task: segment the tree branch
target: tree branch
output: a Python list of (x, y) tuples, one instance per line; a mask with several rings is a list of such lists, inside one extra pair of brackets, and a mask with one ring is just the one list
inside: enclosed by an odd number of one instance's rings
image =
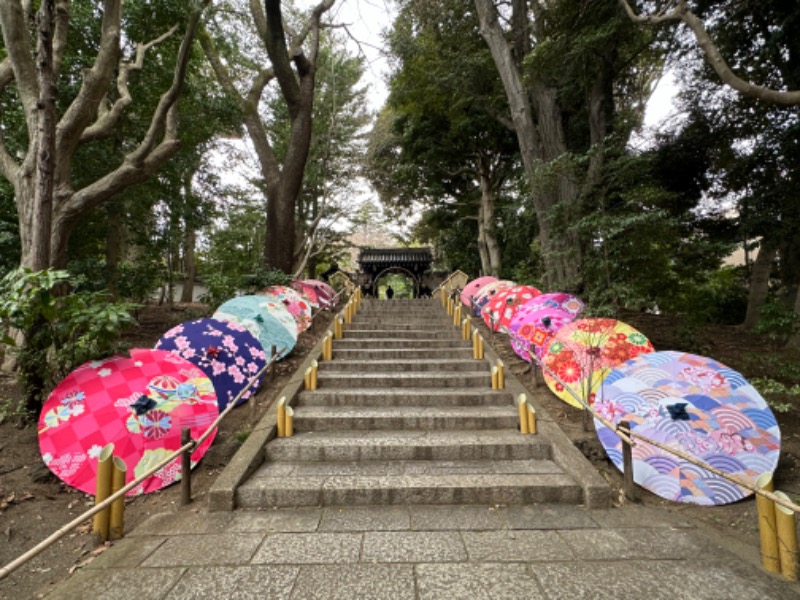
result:
[(54, 76), (57, 81), (60, 70), (67, 44), (70, 15), (70, 4), (69, 0), (57, 0), (55, 7), (55, 23), (53, 45), (53, 64)]
[(291, 67), (282, 20), (281, 0), (265, 0), (267, 30), (264, 42), (283, 96), (285, 100), (292, 120), (297, 116), (300, 108), (300, 89), (294, 73)]
[(121, 62), (118, 71), (117, 82), (118, 98), (110, 108), (106, 99), (100, 102), (97, 120), (83, 131), (80, 141), (82, 143), (109, 137), (113, 134), (119, 119), (126, 109), (132, 104), (133, 100), (128, 87), (130, 73), (134, 71), (141, 71), (143, 67), (145, 54), (150, 49), (172, 36), (178, 30), (178, 23), (157, 38), (145, 43), (137, 43), (135, 59), (132, 63), (126, 62)]
[(702, 20), (693, 13), (685, 0), (677, 0), (675, 7), (670, 12), (663, 12), (656, 15), (637, 15), (629, 4), (627, 0), (618, 0), (632, 21), (642, 24), (658, 24), (669, 21), (682, 21), (692, 32), (698, 45), (704, 53), (707, 61), (724, 83), (744, 96), (783, 106), (792, 106), (800, 104), (800, 91), (781, 91), (754, 84), (739, 77), (732, 71), (706, 29)]
[[(36, 106), (39, 94), (35, 63), (31, 54), (32, 43), (29, 31), (26, 12), (18, 0), (7, 0), (0, 3), (0, 27), (2, 31), (3, 40), (13, 74), (21, 103), (25, 114), (29, 139), (34, 139), (36, 130), (37, 111)], [(8, 73), (3, 73), (6, 79)]]

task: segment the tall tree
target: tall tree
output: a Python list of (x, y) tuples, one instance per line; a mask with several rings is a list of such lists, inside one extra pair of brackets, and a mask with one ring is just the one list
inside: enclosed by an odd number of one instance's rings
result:
[[(510, 5), (492, 0), (474, 0), (481, 32), (489, 48), (506, 93), (538, 224), (540, 246), (545, 269), (545, 286), (552, 288), (579, 288), (582, 284), (581, 265), (582, 241), (574, 224), (580, 217), (580, 202), (589, 196), (602, 178), (607, 137), (614, 131), (624, 144), (634, 121), (622, 122), (619, 109), (642, 95), (635, 85), (647, 84), (636, 73), (652, 71), (654, 64), (650, 57), (643, 63), (641, 54), (647, 46), (621, 12), (607, 3), (546, 2), (539, 0), (513, 0)], [(586, 157), (582, 165), (575, 161), (575, 157)]]
[[(52, 266), (65, 267), (70, 236), (81, 217), (130, 186), (145, 181), (178, 151), (178, 103), (191, 54), (191, 48), (201, 12), (209, 0), (181, 2), (184, 24), (176, 24), (157, 38), (133, 45), (124, 37), (123, 0), (104, 0), (101, 10), (92, 3), (63, 0), (42, 3), (36, 20), (30, 12), (33, 3), (11, 0), (0, 3), (0, 24), (6, 56), (0, 63), (0, 94), (24, 116), (24, 135), (0, 139), (0, 173), (13, 185), (20, 227), (21, 265), (37, 270)], [(122, 115), (136, 105), (129, 88), (131, 74), (144, 68), (145, 56), (182, 27), (184, 36), (174, 58), (163, 56), (162, 61), (174, 60), (174, 76), (150, 117), (146, 132), (138, 141), (126, 140), (126, 155), (120, 164), (98, 167), (99, 174), (77, 187), (74, 177), (75, 159), (86, 146), (113, 138)], [(69, 55), (75, 32), (71, 32), (74, 11), (98, 27), (94, 54)], [(71, 70), (63, 69), (67, 56), (73, 62)], [(5, 130), (10, 113), (4, 112), (2, 125)]]
[[(247, 29), (240, 48), (228, 43), (242, 34), (230, 20), (216, 19), (209, 23), (209, 32), (204, 31), (200, 38), (204, 50), (220, 82), (227, 92), (239, 102), (248, 134), (255, 148), (267, 195), (264, 265), (289, 273), (293, 271), (296, 245), (296, 209), (301, 190), (312, 137), (312, 123), (317, 67), (323, 16), (333, 5), (336, 0), (323, 0), (312, 9), (297, 31), (287, 30), (280, 0), (265, 0), (263, 6), (256, 0), (249, 0), (249, 18), (255, 29), (254, 37)], [(266, 88), (274, 79), (277, 83), (291, 123), (289, 141), (282, 159), (275, 153), (275, 140), (260, 113), (267, 98)], [(221, 46), (229, 52), (223, 54)], [(253, 36), (258, 43), (253, 45)]]

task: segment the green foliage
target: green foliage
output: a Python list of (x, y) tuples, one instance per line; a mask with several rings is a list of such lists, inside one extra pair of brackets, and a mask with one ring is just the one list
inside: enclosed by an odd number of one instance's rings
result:
[(25, 269), (18, 269), (7, 274), (0, 282), (0, 318), (5, 331), (18, 331), (22, 341), (18, 345), (10, 334), (2, 341), (16, 353), (20, 368), (19, 374), (25, 395), (26, 410), (33, 414), (43, 401), (48, 390), (58, 381), (79, 365), (90, 360), (107, 357), (117, 351), (120, 334), (135, 322), (130, 312), (135, 306), (131, 304), (111, 302), (107, 294), (102, 292), (83, 292), (65, 293), (74, 282), (68, 271), (50, 270), (35, 272)]
[(761, 309), (761, 317), (755, 330), (758, 333), (764, 334), (777, 344), (781, 345), (785, 342), (800, 329), (800, 316), (773, 294)]
[(214, 272), (204, 276), (203, 281), (206, 288), (207, 292), (200, 296), (200, 301), (213, 308), (218, 307), (227, 300), (235, 296), (239, 288), (239, 278), (219, 272)]
[(247, 274), (242, 277), (240, 281), (240, 286), (252, 294), (271, 286), (280, 285), (285, 286), (292, 282), (292, 277), (279, 270), (260, 267), (252, 273)]
[(789, 412), (800, 404), (800, 385), (787, 386), (780, 382), (765, 376), (764, 378), (753, 378), (751, 381), (752, 385), (759, 391), (773, 410), (780, 413), (785, 413)]

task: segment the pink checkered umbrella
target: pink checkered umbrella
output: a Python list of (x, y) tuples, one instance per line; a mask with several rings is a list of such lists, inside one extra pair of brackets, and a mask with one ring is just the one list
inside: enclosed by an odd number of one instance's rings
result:
[[(188, 427), (193, 438), (198, 438), (219, 415), (216, 395), (211, 381), (199, 368), (179, 356), (163, 350), (133, 349), (129, 358), (119, 356), (84, 364), (68, 375), (52, 392), (43, 407), (38, 424), (39, 442), (44, 462), (52, 472), (64, 482), (86, 493), (95, 494), (98, 456), (106, 444), (114, 444), (114, 454), (124, 460), (127, 466), (127, 481), (131, 481), (179, 448), (182, 429)], [(177, 458), (130, 491), (128, 496), (159, 490), (181, 478), (181, 459)], [(214, 439), (213, 432), (191, 455), (192, 467), (200, 460)]]
[(531, 286), (521, 285), (498, 290), (497, 292), (482, 309), (482, 315), (487, 325), (495, 331), (507, 331), (511, 321), (514, 315), (521, 306), (535, 297), (541, 294), (537, 288)]
[(552, 308), (546, 308), (533, 312), (518, 311), (511, 320), (509, 327), (509, 335), (512, 346), (518, 356), (530, 363), (533, 359), (529, 351), (533, 349), (535, 357), (540, 360), (545, 347), (560, 328), (574, 320), (574, 316), (567, 312)]
[(547, 308), (557, 309), (571, 314), (575, 317), (583, 312), (585, 308), (584, 304), (578, 297), (562, 292), (555, 292), (538, 295), (524, 305), (520, 310), (522, 312), (535, 312)]
[(461, 293), (461, 302), (468, 307), (472, 305), (472, 299), (482, 287), (499, 280), (495, 277), (491, 276), (482, 276), (467, 283)]

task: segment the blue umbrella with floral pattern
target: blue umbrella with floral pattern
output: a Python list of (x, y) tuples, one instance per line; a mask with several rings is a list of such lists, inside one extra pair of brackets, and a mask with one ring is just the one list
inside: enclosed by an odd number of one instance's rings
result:
[(247, 295), (234, 298), (223, 303), (214, 314), (212, 318), (224, 321), (236, 323), (243, 326), (258, 339), (268, 359), (271, 358), (271, 347), (276, 346), (278, 358), (283, 358), (291, 352), (297, 341), (297, 328), (294, 320), (288, 312), (284, 310), (288, 322), (278, 318), (275, 311), (269, 311), (264, 296)]
[[(175, 353), (199, 367), (211, 380), (216, 391), (220, 413), (246, 387), (248, 383), (266, 364), (266, 355), (259, 341), (243, 326), (232, 322), (206, 318), (180, 324), (166, 332), (157, 343), (155, 348)], [(243, 403), (258, 390), (259, 381), (243, 394), (238, 403)]]

